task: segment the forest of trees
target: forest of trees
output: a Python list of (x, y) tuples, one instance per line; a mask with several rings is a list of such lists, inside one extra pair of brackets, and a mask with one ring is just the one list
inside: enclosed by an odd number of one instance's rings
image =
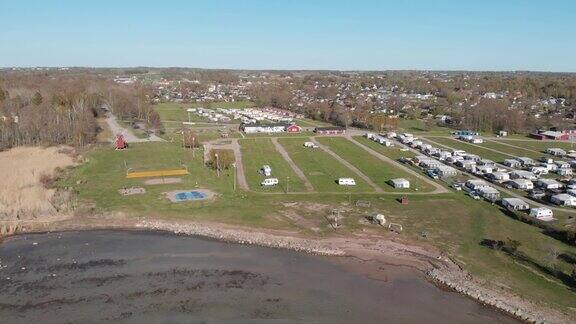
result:
[(99, 131), (97, 120), (105, 112), (101, 109), (105, 104), (115, 113), (124, 118), (138, 118), (159, 129), (160, 121), (158, 114), (150, 107), (145, 90), (120, 87), (109, 81), (85, 74), (53, 74), (34, 72), (21, 72), (19, 73), (4, 73), (0, 75), (0, 150), (22, 145), (53, 145), (66, 144), (81, 147), (94, 142)]

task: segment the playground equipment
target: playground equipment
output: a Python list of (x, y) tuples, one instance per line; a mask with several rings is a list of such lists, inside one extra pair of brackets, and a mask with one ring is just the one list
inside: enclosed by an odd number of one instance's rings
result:
[(135, 178), (157, 177), (176, 176), (186, 175), (189, 174), (187, 166), (182, 163), (179, 163), (183, 167), (179, 169), (165, 169), (155, 170), (139, 171), (135, 171), (131, 168), (128, 167), (125, 161), (126, 173), (126, 178), (130, 179)]

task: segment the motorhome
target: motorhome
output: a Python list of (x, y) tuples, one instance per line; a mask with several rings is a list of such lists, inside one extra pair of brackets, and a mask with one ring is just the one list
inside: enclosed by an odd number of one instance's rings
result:
[(355, 186), (356, 184), (355, 180), (352, 178), (340, 178), (338, 179), (338, 183), (339, 185), (348, 186)]

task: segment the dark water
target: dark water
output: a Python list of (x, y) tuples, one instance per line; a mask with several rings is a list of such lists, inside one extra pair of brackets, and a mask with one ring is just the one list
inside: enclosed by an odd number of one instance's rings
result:
[(29, 235), (12, 238), (0, 245), (0, 323), (93, 322), (111, 321), (122, 322), (264, 322), (383, 323), (455, 323), (515, 322), (509, 318), (457, 294), (438, 289), (413, 270), (393, 266), (385, 267), (376, 280), (350, 269), (364, 266), (356, 261), (339, 258), (316, 257), (288, 251), (229, 244), (191, 237), (145, 232), (92, 231)]

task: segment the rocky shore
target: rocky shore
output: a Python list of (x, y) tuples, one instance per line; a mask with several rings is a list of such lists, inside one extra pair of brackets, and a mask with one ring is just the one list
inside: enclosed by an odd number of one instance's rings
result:
[(187, 224), (158, 221), (141, 221), (135, 224), (135, 228), (154, 230), (168, 231), (177, 234), (196, 235), (215, 239), (226, 242), (254, 245), (266, 247), (288, 249), (317, 255), (336, 256), (346, 255), (344, 251), (328, 247), (313, 240), (299, 238), (285, 237), (258, 232), (225, 229), (221, 229), (194, 223)]
[(512, 315), (517, 318), (526, 322), (533, 323), (566, 323), (570, 322), (566, 315), (554, 311), (550, 309), (545, 309), (518, 296), (503, 291), (501, 292), (489, 282), (483, 282), (473, 277), (468, 273), (462, 270), (456, 271), (440, 268), (427, 271), (428, 277), (439, 285), (453, 290), (476, 300), (481, 303), (495, 308)]
[(411, 266), (424, 272), (430, 280), (439, 286), (465, 295), (486, 305), (502, 311), (524, 321), (534, 323), (563, 323), (572, 322), (568, 315), (544, 306), (535, 304), (527, 300), (489, 282), (484, 282), (472, 276), (449, 259), (433, 251), (392, 241), (361, 238), (341, 238), (309, 239), (283, 233), (273, 233), (228, 225), (166, 221), (145, 219), (117, 223), (112, 222), (80, 223), (75, 222), (28, 224), (17, 227), (17, 231), (3, 232), (6, 236), (24, 233), (70, 230), (91, 230), (100, 229), (165, 231), (176, 234), (195, 235), (226, 242), (292, 250), (316, 255), (333, 256), (347, 256), (380, 261), (385, 264), (388, 259), (400, 260), (400, 264)]

